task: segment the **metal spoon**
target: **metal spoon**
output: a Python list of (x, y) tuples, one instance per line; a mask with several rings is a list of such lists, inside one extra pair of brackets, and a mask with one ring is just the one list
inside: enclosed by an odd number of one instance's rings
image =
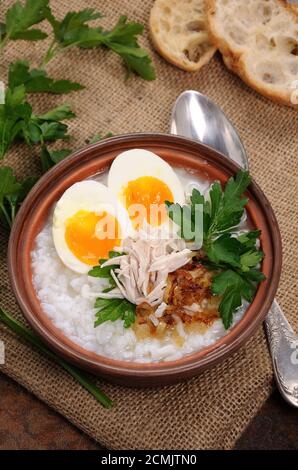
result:
[[(182, 93), (178, 98), (173, 108), (169, 132), (196, 140), (220, 152), (233, 160), (243, 168), (248, 169), (248, 157), (237, 131), (219, 107), (207, 97), (198, 92), (189, 90)], [(287, 402), (298, 408), (298, 338), (275, 299), (265, 321), (265, 323), (276, 382), (280, 392)]]

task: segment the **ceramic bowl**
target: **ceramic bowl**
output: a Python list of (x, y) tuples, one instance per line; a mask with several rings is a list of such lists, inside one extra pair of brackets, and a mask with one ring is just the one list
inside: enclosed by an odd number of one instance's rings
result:
[(176, 136), (161, 134), (135, 134), (114, 137), (86, 147), (76, 152), (57, 165), (42, 177), (25, 200), (19, 212), (11, 233), (8, 254), (9, 268), (11, 283), (19, 304), (26, 318), (34, 330), (48, 346), (66, 359), (82, 368), (102, 376), (111, 381), (125, 385), (140, 386), (152, 386), (173, 383), (193, 376), (225, 359), (241, 347), (256, 331), (261, 325), (273, 301), (279, 282), (281, 267), (281, 242), (279, 228), (271, 206), (259, 186), (253, 181), (246, 192), (250, 200), (247, 208), (252, 224), (262, 230), (261, 243), (265, 256), (261, 267), (267, 279), (261, 283), (253, 300), (243, 317), (227, 334), (212, 345), (198, 352), (174, 361), (144, 364), (117, 360), (101, 356), (83, 349), (68, 339), (51, 321), (43, 311), (33, 286), (30, 258), (36, 236), (42, 228), (52, 207), (66, 189), (74, 183), (107, 170), (113, 160), (119, 153), (132, 148), (142, 148), (155, 152), (172, 165), (190, 169), (203, 178), (217, 179), (223, 182), (240, 169), (235, 164), (219, 153), (197, 142)]

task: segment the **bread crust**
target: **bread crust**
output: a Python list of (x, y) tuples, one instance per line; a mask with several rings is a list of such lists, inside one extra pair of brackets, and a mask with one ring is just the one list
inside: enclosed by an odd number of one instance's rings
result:
[[(228, 69), (236, 74), (249, 86), (259, 93), (272, 101), (298, 109), (298, 104), (292, 103), (289, 94), (290, 92), (272, 89), (272, 87), (268, 86), (256, 77), (252, 77), (252, 76), (247, 69), (247, 61), (245, 52), (240, 52), (232, 48), (228, 41), (218, 33), (215, 18), (217, 0), (205, 0), (206, 6), (209, 34), (212, 41), (223, 55), (224, 62)], [(288, 13), (292, 16), (298, 27), (298, 8), (287, 3), (286, 0), (275, 0), (286, 9)], [(293, 83), (296, 81), (293, 77)]]
[[(161, 39), (161, 36), (157, 33), (160, 27), (159, 22), (162, 4), (164, 5), (165, 1), (160, 0), (156, 0), (151, 10), (149, 24), (150, 37), (153, 45), (159, 54), (165, 59), (177, 67), (185, 71), (192, 72), (196, 72), (201, 69), (204, 65), (208, 63), (216, 52), (216, 47), (210, 45), (207, 49), (201, 56), (199, 62), (190, 61), (185, 56), (185, 60), (181, 60), (181, 58), (178, 58), (174, 51), (171, 51), (169, 47), (165, 47), (165, 45)], [(171, 0), (167, 1), (171, 6)], [(190, 23), (193, 18), (189, 18)], [(205, 23), (207, 23), (207, 19), (206, 17)], [(206, 28), (207, 31), (207, 25)], [(209, 40), (208, 43), (209, 46)]]

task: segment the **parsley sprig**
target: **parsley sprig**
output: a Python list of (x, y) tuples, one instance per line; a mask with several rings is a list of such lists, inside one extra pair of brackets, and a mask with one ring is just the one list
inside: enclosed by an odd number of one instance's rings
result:
[(18, 60), (10, 64), (9, 69), (8, 86), (12, 89), (24, 84), (26, 93), (41, 93), (64, 94), (70, 93), (70, 92), (84, 89), (85, 87), (78, 83), (67, 80), (54, 80), (48, 76), (45, 70), (35, 68), (30, 70), (29, 62), (24, 60)]
[(49, 6), (46, 12), (46, 18), (51, 25), (53, 30), (54, 37), (42, 62), (42, 66), (44, 66), (55, 57), (70, 48), (84, 45), (91, 47), (98, 45), (94, 41), (97, 37), (101, 29), (97, 27), (90, 27), (87, 23), (102, 17), (101, 13), (96, 11), (92, 8), (87, 8), (83, 10), (75, 12), (68, 12), (60, 22), (55, 16)]
[[(261, 233), (259, 230), (249, 231), (237, 236), (236, 232), (244, 213), (244, 208), (248, 201), (243, 195), (251, 180), (248, 171), (239, 171), (234, 178), (230, 178), (223, 190), (219, 182), (212, 183), (209, 193), (209, 198), (205, 199), (197, 189), (193, 190), (189, 205), (184, 207), (166, 202), (169, 215), (176, 223), (180, 220), (180, 235), (184, 238), (184, 231), (183, 222), (194, 227), (196, 205), (203, 205), (203, 243), (202, 250), (206, 257), (201, 261), (216, 273), (213, 278), (212, 287), (212, 294), (223, 297), (218, 308), (226, 330), (231, 326), (234, 312), (241, 306), (243, 298), (249, 302), (253, 299), (257, 286), (265, 277), (258, 267), (264, 256), (263, 252), (257, 248), (257, 241)], [(181, 214), (184, 210), (184, 217), (174, 218), (173, 214), (177, 214), (177, 207)]]
[(63, 140), (69, 139), (68, 130), (68, 126), (63, 122), (76, 116), (71, 110), (69, 105), (65, 104), (50, 110), (42, 115), (37, 115), (33, 113), (32, 106), (27, 102), (25, 84), (15, 86), (13, 85), (6, 90), (4, 103), (0, 104), (0, 159), (2, 159), (12, 143), (18, 139), (23, 140), (30, 146), (34, 144), (43, 144), (50, 141)]
[(127, 22), (127, 16), (121, 16), (113, 29), (109, 31), (102, 31), (99, 38), (99, 45), (102, 45), (116, 53), (123, 59), (128, 71), (128, 76), (132, 71), (144, 79), (150, 81), (155, 79), (156, 77), (155, 71), (151, 63), (151, 59), (148, 54), (147, 51), (140, 47), (138, 43), (138, 35), (143, 35), (144, 27), (142, 24), (134, 22)]
[(110, 256), (106, 259), (99, 259), (99, 263), (98, 265), (93, 267), (88, 273), (89, 276), (108, 279), (111, 288), (116, 286), (116, 284), (110, 272), (118, 267), (117, 265), (113, 265), (102, 267), (103, 264), (109, 259), (115, 258), (122, 255), (122, 253), (111, 250), (108, 254)]
[(22, 39), (32, 41), (45, 39), (48, 35), (41, 30), (36, 28), (32, 28), (33, 25), (37, 25), (44, 20), (48, 6), (49, 0), (26, 0), (24, 5), (19, 1), (17, 1), (7, 10), (4, 21), (0, 23), (0, 50), (3, 49), (9, 40), (17, 40)]
[[(125, 299), (109, 299), (97, 298), (95, 303), (94, 308), (97, 309), (96, 318), (94, 325), (96, 327), (107, 321), (115, 321), (119, 319), (123, 320), (125, 328), (129, 328), (135, 321), (136, 315), (136, 305)], [(92, 268), (89, 272), (89, 276), (107, 279), (109, 283), (109, 287), (104, 291), (107, 292), (113, 289), (116, 285), (115, 281), (110, 272), (119, 266), (113, 265), (102, 267), (102, 265), (107, 259), (99, 259), (99, 265)], [(122, 255), (122, 253), (111, 251), (110, 250), (108, 259), (114, 258)]]
[(85, 142), (88, 144), (92, 144), (100, 141), (107, 138), (113, 137), (113, 133), (111, 132), (106, 132), (108, 133), (104, 134), (97, 133), (88, 138)]
[[(0, 224), (9, 230), (12, 226), (19, 208), (20, 208), (21, 204), (38, 179), (37, 177), (31, 176), (21, 181), (17, 181), (12, 168), (8, 166), (0, 167)], [(40, 156), (42, 171), (44, 172), (48, 171), (51, 167), (58, 163), (70, 154), (72, 150), (68, 148), (57, 150), (51, 150), (44, 144), (42, 147)], [(105, 135), (97, 134), (93, 137), (95, 142), (109, 137), (113, 134), (109, 132)], [(99, 267), (95, 267), (94, 271), (97, 277), (96, 271)], [(109, 282), (113, 282), (113, 278), (111, 277)], [(61, 108), (57, 109), (61, 114)], [(51, 114), (53, 118), (53, 109)], [(106, 272), (103, 268), (102, 272)]]
[(99, 310), (96, 313), (96, 319), (94, 325), (96, 327), (103, 323), (107, 321), (115, 321), (119, 319), (123, 320), (125, 328), (129, 328), (135, 321), (135, 312), (136, 306), (127, 300), (125, 299), (105, 299), (97, 298), (96, 302), (94, 307)]
[(217, 236), (226, 232), (231, 232), (231, 229), (238, 226), (244, 213), (244, 208), (248, 201), (248, 198), (242, 197), (251, 180), (249, 173), (246, 171), (239, 171), (234, 178), (229, 179), (223, 191), (219, 182), (214, 182), (209, 192), (210, 200), (209, 204), (205, 204), (204, 211), (205, 214), (204, 225), (206, 224), (205, 231), (205, 242), (207, 246)]
[(7, 11), (3, 22), (0, 22), (0, 52), (10, 40), (24, 39), (33, 41), (48, 38), (44, 31), (31, 27), (40, 23), (44, 20), (48, 21), (52, 28), (52, 39), (46, 53), (41, 62), (41, 69), (34, 69), (27, 86), (37, 92), (42, 91), (62, 93), (80, 89), (81, 85), (72, 83), (67, 80), (55, 83), (43, 73), (45, 66), (53, 59), (62, 53), (73, 47), (88, 48), (104, 47), (119, 55), (123, 60), (129, 73), (133, 72), (147, 80), (155, 80), (156, 74), (147, 51), (138, 44), (138, 37), (143, 34), (144, 26), (136, 22), (129, 22), (123, 14), (112, 29), (106, 31), (100, 26), (90, 26), (89, 23), (102, 18), (102, 14), (91, 7), (81, 10), (68, 12), (61, 20), (56, 18), (49, 4), (49, 0), (26, 0), (24, 4), (17, 0)]
[(142, 24), (134, 22), (127, 22), (127, 16), (121, 16), (113, 29), (106, 31), (99, 27), (91, 27), (87, 23), (102, 17), (101, 13), (97, 12), (93, 9), (89, 8), (76, 12), (70, 12), (60, 21), (55, 18), (51, 10), (48, 7), (46, 17), (52, 26), (54, 34), (54, 38), (50, 45), (42, 63), (43, 68), (52, 59), (66, 50), (73, 47), (92, 48), (103, 46), (111, 50), (121, 56), (129, 72), (134, 72), (146, 80), (155, 80), (155, 72), (148, 54), (138, 43), (138, 36), (143, 33), (144, 27)]
[(37, 178), (29, 177), (20, 182), (17, 181), (12, 169), (9, 167), (2, 167), (0, 170), (0, 221), (3, 226), (9, 229), (11, 228), (16, 216), (18, 209), (28, 193), (36, 182)]

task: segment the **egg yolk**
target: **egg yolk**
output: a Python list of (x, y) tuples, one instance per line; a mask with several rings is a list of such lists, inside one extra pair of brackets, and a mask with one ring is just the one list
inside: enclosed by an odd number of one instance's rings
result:
[(120, 231), (117, 219), (112, 215), (104, 211), (99, 215), (94, 212), (89, 212), (84, 210), (80, 210), (66, 221), (65, 240), (69, 249), (74, 255), (78, 259), (82, 262), (91, 266), (97, 265), (100, 258), (107, 258), (109, 252), (116, 246), (120, 244)]
[[(134, 227), (135, 228), (141, 227), (145, 217), (147, 222), (154, 226), (159, 225), (165, 221), (167, 212), (164, 203), (166, 201), (173, 201), (173, 195), (167, 184), (155, 177), (149, 176), (143, 176), (129, 182), (123, 191), (123, 195), (126, 207), (128, 211)], [(135, 205), (140, 206), (140, 210), (137, 209)]]

